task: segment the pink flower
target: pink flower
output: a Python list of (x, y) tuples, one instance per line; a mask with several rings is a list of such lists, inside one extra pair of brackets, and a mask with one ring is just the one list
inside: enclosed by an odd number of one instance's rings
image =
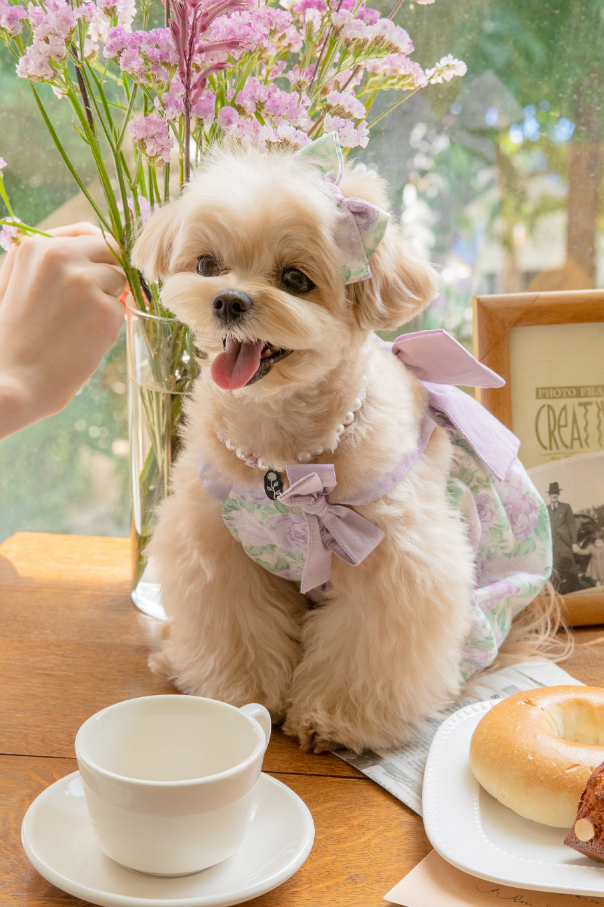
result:
[(145, 154), (151, 164), (156, 167), (170, 162), (173, 143), (170, 135), (167, 121), (158, 114), (152, 114), (146, 117), (140, 116), (131, 120), (129, 124), (129, 129), (133, 140), (141, 151)]
[(4, 169), (7, 165), (7, 162), (3, 159), (5, 158), (0, 157), (0, 171)]
[(7, 252), (15, 245), (18, 245), (24, 234), (16, 227), (5, 225), (0, 230), (0, 247)]
[(348, 46), (360, 49), (364, 46), (368, 46), (371, 42), (375, 41), (377, 34), (375, 27), (367, 25), (359, 19), (350, 19), (344, 26), (341, 33), (342, 38)]
[(130, 33), (123, 27), (110, 28), (103, 55), (108, 59), (118, 59), (121, 70), (138, 82), (149, 85), (157, 89), (162, 89), (175, 73), (178, 65), (178, 54), (169, 29), (154, 29), (147, 32), (141, 31)]
[(21, 20), (28, 18), (27, 13), (19, 4), (11, 5), (5, 0), (0, 0), (0, 30), (6, 31), (10, 37), (14, 37), (22, 32)]
[(162, 107), (165, 116), (168, 121), (174, 120), (184, 113), (184, 107), (183, 98), (184, 90), (177, 75), (172, 82), (168, 91), (161, 96), (161, 101), (159, 97), (154, 98), (154, 104), (157, 110), (161, 113)]
[(350, 148), (360, 146), (365, 148), (369, 141), (369, 132), (367, 124), (364, 120), (355, 127), (353, 122), (349, 119), (345, 119), (326, 114), (324, 122), (324, 133), (336, 132), (341, 144), (345, 148)]
[[(352, 13), (348, 10), (340, 10), (333, 13), (331, 18), (334, 29), (339, 30), (345, 26), (353, 17)], [(379, 19), (379, 13), (378, 16)]]
[(327, 96), (327, 109), (332, 116), (348, 119), (361, 119), (365, 117), (366, 111), (365, 106), (353, 95), (347, 92), (343, 92), (331, 91)]
[(82, 8), (73, 9), (66, 0), (46, 0), (45, 9), (29, 4), (27, 15), (32, 33), (32, 43), (18, 62), (16, 69), (17, 75), (21, 78), (28, 78), (34, 81), (53, 80), (57, 75), (56, 65), (65, 61), (68, 52), (67, 44), (71, 39), (79, 18), (83, 18), (85, 14)]
[[(330, 0), (330, 2), (332, 9), (348, 10), (353, 13), (357, 5), (358, 0)], [(365, 6), (363, 1), (359, 8), (359, 13)]]
[[(378, 11), (374, 9), (362, 9), (358, 12), (357, 16), (368, 25), (376, 25), (380, 18), (380, 15)], [(429, 2), (434, 2), (434, 0), (429, 0)]]
[(228, 130), (240, 121), (239, 112), (233, 107), (227, 105), (221, 109), (217, 117), (217, 124), (224, 130)]
[(306, 10), (312, 9), (318, 11), (322, 16), (327, 10), (327, 5), (325, 0), (299, 0), (293, 8), (295, 13), (302, 14), (306, 12)]
[(86, 5), (82, 8), (87, 10), (89, 24), (88, 35), (93, 44), (99, 41), (106, 41), (108, 36), (112, 20), (117, 19), (117, 25), (129, 32), (133, 20), (136, 14), (136, 5), (135, 0), (85, 0)]
[(299, 149), (310, 143), (311, 141), (306, 133), (286, 123), (280, 123), (276, 128), (276, 137), (280, 145), (286, 145), (294, 149)]
[[(273, 83), (265, 84), (254, 77), (249, 77), (244, 87), (235, 98), (232, 89), (227, 94), (228, 99), (233, 102), (231, 106), (223, 109), (236, 110), (239, 115), (254, 117), (260, 114), (264, 120), (269, 120), (274, 126), (284, 121), (295, 127), (308, 130), (312, 124), (306, 108), (310, 103), (310, 99), (302, 92), (298, 95), (281, 90)], [(223, 121), (228, 129), (231, 124), (219, 116), (218, 123), (223, 127)]]
[(315, 69), (314, 63), (307, 69), (301, 69), (297, 66), (285, 73), (285, 77), (289, 80), (293, 87), (299, 91), (304, 91), (311, 83)]
[(390, 19), (383, 18), (379, 20), (376, 26), (379, 35), (386, 41), (398, 49), (399, 53), (408, 54), (413, 53), (414, 47), (410, 37), (404, 29), (394, 24)]
[[(149, 200), (142, 196), (139, 196), (138, 201), (140, 212), (140, 217), (142, 225), (145, 225), (149, 220), (152, 213), (152, 209)], [(133, 197), (128, 197), (127, 200), (128, 208), (133, 218), (136, 217), (135, 205)], [(121, 200), (118, 200), (117, 205), (118, 210), (123, 213), (123, 204)], [(153, 211), (157, 210), (160, 206), (157, 204), (153, 206)]]
[(284, 60), (278, 63), (271, 69), (267, 73), (267, 77), (269, 81), (271, 81), (284, 75), (287, 64), (288, 63)]
[(383, 74), (388, 78), (397, 80), (408, 79), (414, 87), (419, 88), (424, 87), (429, 83), (426, 75), (419, 64), (411, 60), (405, 54), (394, 54), (379, 58), (370, 60), (364, 64), (367, 71), (376, 74)]
[(204, 127), (207, 128), (214, 123), (216, 98), (212, 91), (206, 91), (201, 93), (195, 102), (192, 106), (192, 112), (194, 116), (203, 121)]

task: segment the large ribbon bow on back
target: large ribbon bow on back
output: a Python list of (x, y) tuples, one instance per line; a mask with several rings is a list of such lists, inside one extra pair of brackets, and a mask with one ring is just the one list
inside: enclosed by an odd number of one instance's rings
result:
[(384, 236), (390, 215), (378, 207), (362, 199), (344, 197), (339, 187), (343, 172), (343, 157), (336, 132), (331, 132), (314, 141), (296, 153), (295, 158), (309, 162), (322, 173), (332, 194), (339, 213), (336, 229), (335, 241), (342, 254), (342, 273), (345, 285), (371, 277), (370, 260)]

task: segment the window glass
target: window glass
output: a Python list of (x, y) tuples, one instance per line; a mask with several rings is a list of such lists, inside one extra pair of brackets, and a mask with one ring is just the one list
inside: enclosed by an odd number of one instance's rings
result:
[[(427, 67), (449, 52), (468, 63), (467, 76), (426, 89), (410, 98), (374, 127), (369, 147), (354, 154), (385, 176), (407, 237), (440, 269), (442, 291), (426, 312), (400, 330), (444, 327), (467, 345), (471, 345), (471, 297), (476, 294), (600, 287), (604, 285), (604, 254), (599, 203), (602, 174), (603, 68), (600, 50), (604, 33), (604, 8), (598, 0), (437, 0), (431, 6), (404, 1), (396, 20), (410, 32), (416, 47), (414, 58)], [(129, 525), (125, 352), (123, 336), (66, 411), (0, 443), (0, 540), (19, 530), (125, 535)], [(1, 156), (9, 163), (4, 175), (17, 214), (30, 223), (63, 224), (91, 216), (45, 130), (27, 83), (15, 77), (13, 59), (3, 48), (0, 57)], [(95, 170), (72, 126), (68, 105), (57, 100), (49, 105), (67, 150), (96, 195)], [(379, 100), (384, 110), (398, 99), (388, 96)]]

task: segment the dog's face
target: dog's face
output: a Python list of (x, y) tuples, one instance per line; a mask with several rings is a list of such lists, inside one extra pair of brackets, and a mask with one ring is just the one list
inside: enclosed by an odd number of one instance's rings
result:
[[(372, 278), (347, 286), (343, 283), (341, 251), (334, 240), (339, 212), (321, 174), (312, 166), (287, 154), (219, 151), (192, 180), (182, 198), (156, 212), (134, 247), (132, 261), (150, 280), (163, 279), (162, 301), (175, 315), (193, 329), (198, 345), (212, 359), (211, 374), (218, 387), (257, 396), (272, 395), (283, 389), (314, 382), (336, 366), (372, 329), (393, 328), (414, 315), (431, 299), (434, 287), (433, 272), (404, 249), (395, 226), (389, 226), (385, 237), (371, 261)], [(385, 207), (382, 182), (357, 171), (347, 170), (340, 186), (344, 195), (359, 197)]]

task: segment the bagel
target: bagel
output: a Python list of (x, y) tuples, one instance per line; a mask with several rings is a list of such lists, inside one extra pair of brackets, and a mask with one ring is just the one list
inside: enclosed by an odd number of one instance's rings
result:
[(604, 688), (582, 686), (558, 686), (541, 688), (515, 694), (500, 702), (484, 715), (475, 729), (470, 746), (470, 763), (473, 774), (485, 790), (502, 803), (522, 816), (546, 825), (569, 828), (574, 824), (580, 798), (592, 773), (604, 760)]

